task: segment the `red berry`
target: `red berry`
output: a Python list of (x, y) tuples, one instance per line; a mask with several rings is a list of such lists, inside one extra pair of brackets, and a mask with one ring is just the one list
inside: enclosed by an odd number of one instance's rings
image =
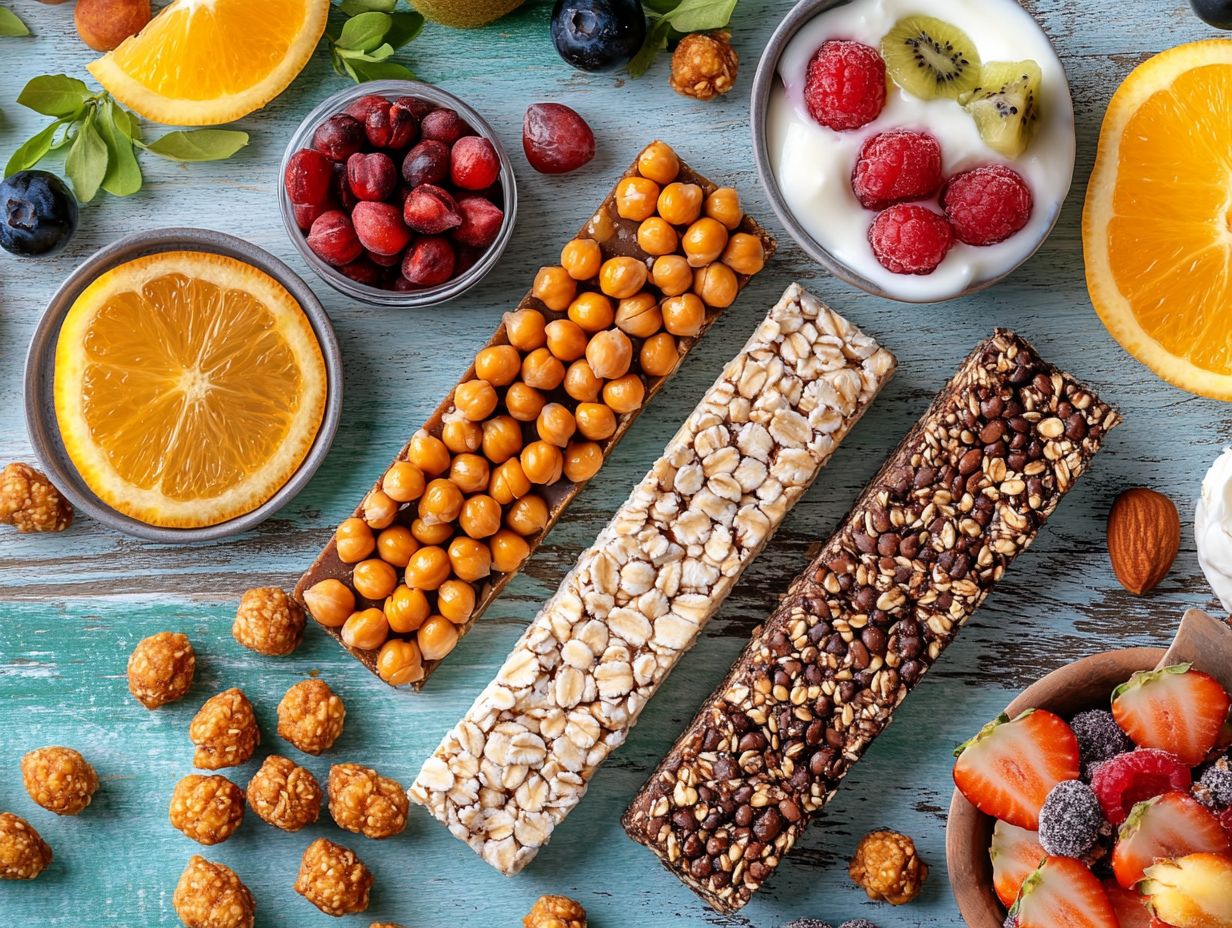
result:
[(528, 162), (540, 173), (553, 174), (570, 172), (588, 163), (594, 156), (596, 148), (593, 131), (581, 116), (571, 108), (557, 103), (532, 104), (526, 111), (523, 126), (523, 145)]
[(375, 107), (370, 110), (364, 124), (365, 130), (369, 143), (375, 148), (384, 148), (389, 146), (393, 135), (389, 106), (387, 101), (384, 106)]
[(411, 283), (420, 286), (435, 286), (448, 281), (454, 274), (456, 263), (456, 256), (453, 248), (446, 238), (438, 236), (428, 236), (418, 239), (413, 247), (407, 252), (402, 265), (402, 276)]
[(457, 204), (462, 218), (461, 224), (453, 231), (453, 239), (463, 245), (481, 249), (486, 248), (494, 242), (500, 231), (504, 218), (504, 211), (486, 199), (478, 196), (469, 196), (461, 199)]
[(402, 215), (406, 225), (417, 232), (427, 235), (437, 235), (460, 225), (464, 221), (458, 204), (449, 192), (435, 185), (423, 184), (413, 189), (404, 204)]
[(381, 280), (381, 269), (364, 256), (339, 268), (342, 274), (359, 283), (371, 286), (378, 286)]
[(956, 175), (948, 181), (942, 194), (942, 206), (953, 227), (955, 236), (964, 243), (979, 246), (995, 244), (1009, 238), (1023, 228), (1030, 219), (1033, 200), (1030, 188), (1018, 173), (1003, 165), (989, 164)]
[(390, 107), (390, 118), (392, 132), (389, 147), (400, 150), (406, 148), (419, 138), (419, 117), (416, 105), (421, 102), (411, 97), (400, 97), (393, 102)]
[(1125, 821), (1134, 805), (1170, 791), (1187, 791), (1192, 783), (1191, 770), (1174, 755), (1158, 749), (1141, 748), (1107, 760), (1096, 767), (1092, 776), (1091, 785), (1107, 820), (1114, 825), (1119, 825)]
[(316, 128), (313, 137), (313, 148), (335, 162), (344, 162), (353, 154), (359, 151), (366, 142), (366, 135), (362, 124), (351, 116), (343, 113), (332, 116)]
[(399, 273), (393, 282), (392, 289), (398, 292), (411, 292), (422, 288), (418, 285), (414, 284), (409, 281)]
[(883, 111), (886, 95), (886, 72), (884, 60), (875, 48), (856, 42), (845, 40), (830, 40), (822, 44), (808, 65), (804, 96), (809, 112), (818, 123), (838, 131), (856, 129), (874, 120)]
[(385, 268), (397, 266), (401, 264), (401, 253), (397, 253), (390, 255), (384, 255), (369, 251), (366, 256), (368, 260), (380, 267)]
[(439, 108), (433, 110), (423, 117), (420, 124), (422, 138), (440, 141), (447, 145), (451, 145), (464, 136), (472, 134), (472, 130), (453, 109)]
[(422, 184), (440, 184), (448, 178), (450, 165), (450, 151), (448, 146), (437, 140), (424, 140), (415, 145), (407, 154), (402, 164), (402, 175), (405, 182), (413, 188)]
[(400, 253), (409, 243), (411, 234), (404, 223), (400, 211), (389, 203), (364, 201), (356, 205), (352, 215), (356, 235), (364, 248), (375, 253), (386, 255), (394, 255)]
[(954, 241), (949, 224), (944, 217), (919, 205), (901, 204), (890, 207), (877, 215), (870, 227), (868, 235), (874, 254), (881, 265), (893, 273), (925, 275), (934, 271), (945, 257)]
[(366, 122), (368, 116), (373, 110), (388, 106), (388, 100), (381, 95), (370, 94), (359, 98), (345, 108), (344, 113), (352, 117), (362, 124)]
[(479, 191), (491, 186), (496, 180), (500, 171), (500, 163), (494, 147), (488, 139), (475, 136), (466, 136), (453, 143), (450, 155), (450, 174), (452, 182), (457, 186), (468, 190)]
[(398, 175), (393, 161), (387, 154), (378, 152), (369, 154), (355, 153), (347, 161), (347, 183), (353, 193), (360, 201), (385, 201), (392, 195), (397, 185)]
[(359, 257), (363, 250), (351, 219), (341, 211), (331, 210), (318, 217), (313, 223), (307, 238), (308, 245), (321, 259), (334, 266), (346, 265)]
[(436, 107), (434, 103), (420, 98), (409, 96), (403, 96), (397, 98), (394, 102), (395, 106), (405, 109), (415, 117), (417, 124), (429, 113), (433, 111)]
[(894, 129), (871, 137), (862, 146), (852, 174), (852, 186), (857, 199), (865, 208), (878, 211), (896, 203), (930, 197), (940, 188), (942, 159), (940, 146), (934, 137), (926, 133), (900, 129)]
[(329, 196), (333, 177), (332, 163), (324, 154), (311, 149), (301, 149), (293, 154), (288, 161), (284, 178), (285, 187), (292, 203), (316, 205), (324, 203)]
[(295, 220), (300, 229), (307, 232), (318, 217), (328, 211), (337, 209), (337, 205), (328, 197), (325, 202), (318, 204), (293, 204), (292, 207)]

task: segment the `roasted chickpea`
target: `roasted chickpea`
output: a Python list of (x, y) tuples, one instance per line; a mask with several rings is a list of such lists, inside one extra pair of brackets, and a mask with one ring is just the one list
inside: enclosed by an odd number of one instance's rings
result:
[(620, 301), (614, 319), (616, 326), (628, 335), (637, 338), (646, 338), (658, 331), (662, 326), (662, 315), (655, 297), (652, 293), (644, 292)]
[(564, 368), (562, 363), (547, 347), (537, 349), (526, 356), (523, 361), (522, 368), (522, 380), (527, 384), (537, 389), (548, 391), (552, 390), (559, 386), (564, 377)]
[(728, 233), (726, 227), (718, 220), (707, 217), (703, 217), (691, 224), (682, 237), (682, 246), (690, 266), (697, 268), (718, 260), (728, 242)]
[(638, 157), (637, 165), (639, 173), (661, 185), (668, 184), (674, 181), (679, 172), (680, 163), (677, 155), (666, 143), (656, 140), (646, 147)]
[(743, 211), (738, 193), (735, 189), (728, 187), (720, 187), (711, 193), (705, 200), (705, 215), (720, 222), (729, 230), (735, 230), (743, 219)]
[(346, 646), (362, 650), (373, 650), (379, 648), (389, 636), (390, 629), (382, 609), (370, 608), (355, 613), (347, 619), (341, 630), (341, 636)]
[(531, 494), (516, 500), (510, 507), (506, 515), (506, 525), (512, 530), (523, 536), (532, 535), (542, 530), (546, 526), (549, 515), (547, 503), (542, 497)]
[(594, 442), (573, 442), (567, 447), (564, 458), (564, 473), (571, 482), (579, 483), (589, 479), (597, 473), (603, 462), (602, 452), (598, 444)]
[(453, 534), (454, 528), (452, 524), (447, 522), (429, 522), (423, 519), (417, 518), (411, 523), (411, 531), (414, 538), (422, 545), (440, 545)]
[(397, 574), (394, 566), (380, 559), (370, 559), (359, 562), (352, 570), (352, 585), (361, 596), (371, 600), (382, 600), (392, 592), (397, 584)]
[(733, 302), (738, 294), (739, 286), (734, 271), (725, 264), (715, 262), (697, 270), (695, 275), (694, 290), (708, 306), (719, 308), (725, 308)]
[(537, 274), (532, 289), (532, 295), (539, 300), (550, 310), (559, 311), (565, 310), (576, 294), (577, 283), (562, 266), (542, 267)]
[(521, 352), (526, 353), (543, 346), (545, 342), (544, 331), (546, 323), (544, 316), (537, 309), (523, 309), (515, 312), (505, 313), (504, 320), (506, 335), (511, 345)]
[(442, 441), (451, 452), (457, 454), (477, 451), (481, 447), (482, 432), (478, 423), (459, 417), (445, 422), (442, 428)]
[(731, 236), (721, 257), (723, 263), (739, 274), (752, 275), (761, 271), (765, 263), (765, 257), (762, 242), (757, 236), (746, 233), (736, 233)]
[(439, 661), (449, 654), (456, 646), (459, 636), (458, 628), (444, 616), (436, 615), (427, 620), (418, 632), (417, 641), (424, 660)]
[(410, 502), (419, 498), (425, 488), (425, 481), (423, 473), (418, 467), (408, 461), (397, 461), (390, 468), (383, 477), (382, 488), (386, 495), (397, 502)]
[(400, 634), (410, 633), (419, 628), (431, 612), (427, 596), (421, 590), (399, 585), (384, 603), (384, 613), (392, 630)]
[(611, 437), (616, 430), (617, 424), (612, 409), (606, 405), (597, 403), (580, 403), (576, 408), (575, 413), (578, 430), (583, 436), (591, 440), (600, 441)]
[(484, 543), (468, 537), (457, 537), (449, 544), (448, 555), (454, 575), (465, 581), (476, 581), (489, 575), (491, 567), (491, 553)]
[(425, 474), (438, 475), (443, 473), (448, 469), (451, 459), (448, 448), (441, 441), (423, 429), (419, 429), (412, 437), (407, 449), (407, 459)]
[(419, 502), (418, 514), (420, 518), (428, 522), (447, 523), (452, 522), (457, 518), (463, 503), (462, 491), (449, 479), (439, 478), (430, 482)]
[(563, 404), (553, 403), (544, 407), (537, 420), (536, 426), (539, 438), (559, 447), (564, 447), (576, 430), (576, 422), (573, 415)]
[(532, 483), (546, 485), (554, 483), (560, 479), (563, 465), (561, 450), (557, 445), (542, 440), (530, 443), (523, 449), (520, 459), (524, 474)]
[(699, 185), (674, 182), (664, 187), (658, 199), (658, 212), (668, 222), (674, 225), (687, 225), (695, 221), (700, 214), (703, 200), (703, 191)]
[(665, 297), (678, 295), (687, 291), (693, 284), (693, 270), (689, 265), (685, 257), (678, 255), (666, 255), (656, 259), (653, 266), (652, 275), (652, 280), (655, 285)]
[(488, 492), (500, 505), (508, 505), (530, 491), (531, 484), (524, 473), (519, 459), (511, 458), (498, 466), (494, 469)]
[(459, 517), (459, 525), (468, 536), (475, 539), (486, 538), (493, 534), (501, 527), (501, 507), (490, 495), (478, 494), (467, 499)]
[(484, 456), (465, 452), (454, 457), (449, 474), (449, 480), (463, 493), (476, 493), (487, 486), (490, 476), (489, 462)]
[(654, 214), (660, 191), (659, 185), (646, 177), (633, 176), (624, 178), (617, 184), (615, 199), (618, 214), (623, 218), (639, 222)]
[(612, 329), (593, 335), (586, 349), (586, 359), (595, 375), (603, 379), (610, 379), (622, 376), (628, 371), (632, 360), (632, 344), (628, 336), (618, 329)]
[(506, 393), (505, 400), (506, 409), (513, 418), (519, 421), (533, 421), (546, 402), (542, 394), (533, 388), (520, 381), (510, 386)]
[(497, 416), (483, 423), (483, 452), (492, 464), (500, 464), (517, 454), (521, 450), (523, 442), (521, 429), (517, 421), (508, 416)]
[(611, 381), (606, 384), (602, 392), (604, 403), (619, 415), (631, 412), (641, 407), (645, 394), (645, 388), (640, 378), (635, 374), (629, 374), (623, 377)]
[(474, 587), (464, 581), (453, 579), (442, 584), (437, 593), (437, 606), (439, 613), (456, 624), (464, 623), (470, 617), (473, 612), (476, 600), (476, 595)]
[(705, 305), (699, 297), (691, 292), (663, 300), (661, 307), (665, 331), (678, 336), (694, 336), (699, 334), (705, 321)]
[(478, 353), (475, 360), (475, 376), (495, 387), (506, 386), (514, 381), (520, 371), (521, 357), (516, 348), (510, 345), (486, 347)]
[(594, 402), (598, 397), (603, 382), (594, 373), (585, 359), (581, 359), (571, 364), (566, 373), (564, 381), (564, 388), (567, 394), (574, 399), (583, 402)]
[(561, 264), (570, 276), (576, 280), (587, 280), (593, 277), (598, 273), (601, 262), (601, 250), (598, 242), (592, 239), (583, 238), (572, 240), (564, 246), (561, 256)]
[(547, 349), (562, 362), (569, 363), (576, 360), (584, 355), (588, 339), (586, 334), (579, 325), (570, 319), (558, 319), (547, 325)]
[(370, 528), (380, 530), (391, 525), (398, 512), (398, 504), (380, 489), (374, 489), (365, 498), (361, 506), (362, 518)]
[[(609, 326), (615, 316), (611, 300), (602, 294), (588, 291), (581, 294), (571, 303), (568, 312), (570, 319), (586, 332), (597, 332)], [(574, 358), (562, 359), (573, 360)]]
[(603, 293), (617, 299), (622, 299), (632, 296), (641, 291), (647, 280), (648, 274), (646, 265), (641, 261), (632, 257), (613, 257), (604, 262), (599, 273), (599, 286)]
[(398, 568), (404, 568), (410, 557), (419, 546), (407, 526), (397, 525), (386, 529), (379, 534), (377, 541), (377, 550), (381, 559)]
[(345, 520), (340, 524), (335, 533), (336, 550), (340, 559), (345, 563), (357, 563), (367, 557), (375, 548), (376, 542), (371, 528), (360, 518), (353, 517)]
[(454, 405), (461, 414), (471, 421), (479, 422), (485, 419), (495, 411), (498, 400), (496, 392), (492, 385), (486, 381), (476, 379), (461, 384), (454, 390)]
[(648, 254), (656, 256), (671, 254), (676, 250), (679, 238), (678, 233), (666, 220), (658, 216), (652, 216), (642, 221), (638, 229), (637, 241), (640, 248)]
[(503, 573), (510, 573), (517, 570), (530, 552), (528, 543), (520, 536), (510, 530), (501, 530), (490, 540), (492, 561), (492, 567), (496, 570)]
[(378, 674), (388, 685), (401, 686), (415, 683), (423, 679), (424, 674), (420, 652), (416, 642), (396, 639), (387, 641), (381, 648), (376, 664)]
[(413, 554), (405, 570), (405, 581), (407, 586), (426, 591), (436, 590), (450, 575), (450, 563), (448, 555), (443, 548), (434, 545), (422, 547)]
[(354, 610), (355, 606), (354, 592), (339, 580), (330, 577), (315, 584), (304, 593), (304, 599), (309, 612), (319, 623), (328, 627), (340, 627)]
[(680, 356), (675, 338), (667, 332), (661, 332), (648, 339), (643, 343), (639, 356), (639, 364), (645, 374), (654, 377), (663, 377), (670, 373), (676, 365)]

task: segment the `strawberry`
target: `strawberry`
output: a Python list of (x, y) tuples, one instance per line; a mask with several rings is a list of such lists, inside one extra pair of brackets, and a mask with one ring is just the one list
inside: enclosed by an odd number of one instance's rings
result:
[(1191, 664), (1177, 664), (1159, 670), (1138, 672), (1113, 692), (1112, 711), (1118, 724), (1139, 746), (1157, 748), (1173, 753), (1187, 766), (1198, 765), (1217, 744), (1223, 732), (1232, 700), (1217, 680), (1207, 674), (1191, 669)]
[(1218, 854), (1196, 853), (1174, 860), (1160, 862), (1148, 868), (1140, 889), (1148, 898), (1150, 907), (1157, 919), (1177, 928), (1229, 928), (1232, 924), (1232, 857)]
[(1092, 777), (1091, 784), (1107, 820), (1114, 825), (1122, 824), (1136, 804), (1170, 791), (1188, 791), (1192, 783), (1192, 775), (1189, 767), (1180, 762), (1175, 756), (1165, 751), (1149, 748), (1140, 749), (1117, 756), (1098, 765)]
[(999, 820), (995, 826), (989, 852), (992, 865), (995, 890), (1000, 900), (1007, 908), (1011, 907), (1016, 899), (1024, 881), (1038, 868), (1043, 860), (1048, 856), (1039, 843), (1038, 834)]
[(1025, 881), (1011, 914), (1017, 917), (1019, 928), (1120, 928), (1115, 910), (1102, 884), (1081, 861), (1063, 857), (1050, 857)]
[(1012, 721), (1004, 714), (984, 727), (975, 737), (958, 748), (953, 776), (958, 789), (981, 812), (1028, 830), (1038, 830), (1040, 810), (1050, 790), (1060, 781), (1079, 779), (1079, 750), (1076, 736), (1063, 719), (1048, 711), (1035, 709), (1026, 711)]
[(1114, 880), (1105, 880), (1103, 885), (1117, 917), (1119, 928), (1152, 928), (1153, 919), (1144, 897), (1135, 891), (1123, 888)]
[(1114, 873), (1119, 884), (1130, 889), (1143, 878), (1144, 871), (1158, 860), (1199, 852), (1226, 853), (1232, 850), (1232, 844), (1216, 817), (1196, 800), (1184, 793), (1170, 792), (1134, 807), (1125, 823), (1121, 827), (1112, 858)]

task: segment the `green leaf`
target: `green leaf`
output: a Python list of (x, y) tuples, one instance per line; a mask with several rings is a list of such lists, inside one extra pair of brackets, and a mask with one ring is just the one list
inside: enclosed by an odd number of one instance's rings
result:
[(642, 46), (627, 66), (628, 73), (635, 78), (643, 75), (649, 68), (658, 54), (666, 45), (671, 26), (666, 19), (657, 19), (648, 31)]
[(30, 36), (30, 30), (16, 14), (4, 7), (0, 7), (0, 36), (9, 37)]
[(381, 62), (394, 55), (394, 49), (386, 43), (371, 51), (363, 51), (339, 48), (334, 51), (342, 58), (354, 61)]
[(396, 12), (391, 14), (392, 24), (385, 36), (385, 41), (395, 49), (400, 49), (414, 39), (422, 32), (425, 22), (424, 16), (417, 12)]
[(724, 28), (728, 24), (737, 4), (737, 0), (681, 0), (680, 4), (664, 15), (664, 19), (679, 32), (686, 33)]
[(125, 109), (113, 99), (109, 97), (108, 102), (116, 128), (131, 140), (141, 141), (143, 136), (141, 126), (131, 112)]
[(363, 60), (346, 62), (354, 72), (356, 81), (361, 83), (366, 81), (395, 79), (400, 80), (413, 80), (417, 77), (410, 69), (399, 63), (391, 61), (372, 62)]
[(77, 115), (84, 109), (87, 99), (91, 96), (86, 86), (82, 81), (61, 74), (37, 76), (28, 82), (17, 98), (18, 103), (28, 108), (45, 115), (60, 117)]
[(122, 111), (114, 101), (109, 100), (100, 111), (99, 123), (102, 135), (109, 152), (107, 170), (102, 182), (103, 189), (116, 196), (127, 196), (135, 193), (141, 189), (143, 182), (142, 174), (135, 155), (132, 137), (127, 130), (126, 114), (117, 118), (117, 113)]
[(222, 160), (230, 157), (249, 143), (249, 135), (244, 131), (219, 129), (173, 130), (143, 148), (153, 154), (171, 160), (185, 162), (204, 162)]
[(94, 198), (108, 169), (109, 151), (95, 124), (95, 114), (91, 113), (82, 125), (70, 148), (65, 163), (65, 172), (71, 181), (77, 198), (83, 202), (88, 202)]
[(669, 12), (679, 5), (680, 0), (643, 0), (643, 6), (654, 13), (661, 14), (665, 14)]
[(349, 16), (356, 16), (366, 12), (377, 12), (392, 13), (397, 5), (397, 0), (343, 0), (339, 6), (340, 10)]
[(386, 13), (374, 11), (360, 14), (349, 19), (344, 25), (339, 37), (334, 44), (341, 49), (369, 51), (381, 45), (392, 24), (392, 17)]
[(59, 120), (52, 123), (18, 147), (9, 160), (5, 169), (5, 178), (17, 172), (28, 169), (37, 164), (51, 149), (53, 137), (63, 121)]

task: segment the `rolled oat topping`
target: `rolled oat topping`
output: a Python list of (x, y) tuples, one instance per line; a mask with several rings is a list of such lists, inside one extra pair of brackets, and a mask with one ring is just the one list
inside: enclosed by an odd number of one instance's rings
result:
[(243, 594), (233, 623), (233, 637), (246, 648), (267, 656), (282, 656), (293, 653), (302, 639), (306, 621), (304, 608), (278, 587), (265, 587), (248, 590)]
[(294, 886), (295, 890), (325, 914), (336, 917), (365, 911), (368, 906), (373, 877), (369, 870), (352, 850), (320, 837), (305, 850)]
[(623, 819), (627, 833), (653, 850), (672, 872), (721, 912), (737, 911), (775, 870), (815, 813), (829, 801), (842, 778), (889, 722), (893, 711), (937, 659), (1087, 467), (1119, 415), (1073, 378), (1045, 363), (1027, 342), (1009, 331), (1000, 331), (979, 345), (878, 473), (811, 566), (800, 576), (635, 799)]
[(129, 658), (127, 672), (129, 691), (148, 709), (154, 709), (183, 697), (190, 689), (195, 672), (195, 653), (188, 638), (180, 633), (164, 631), (148, 637), (139, 642)]
[(267, 758), (248, 784), (247, 793), (248, 804), (258, 816), (269, 824), (288, 832), (294, 832), (318, 820), (324, 793), (311, 771), (282, 756), (272, 755)]
[(21, 767), (25, 787), (33, 800), (43, 808), (60, 815), (77, 815), (90, 805), (94, 792), (98, 789), (99, 781), (94, 769), (78, 751), (67, 747), (51, 746), (29, 752), (22, 758)]
[(539, 898), (530, 911), (523, 919), (523, 928), (587, 928), (587, 915), (585, 909), (573, 899), (558, 895), (544, 895)]
[(928, 875), (928, 868), (918, 854), (914, 841), (906, 835), (886, 830), (879, 830), (866, 835), (861, 841), (849, 865), (849, 876), (872, 899), (898, 905), (906, 904), (918, 896)]
[(251, 703), (239, 689), (232, 688), (207, 700), (190, 724), (189, 737), (195, 745), (194, 766), (211, 770), (243, 764), (251, 757), (260, 739), (259, 731)]
[(0, 814), (0, 880), (32, 880), (41, 874), (52, 861), (52, 850), (31, 825), (15, 814), (5, 812)]
[(12, 525), (21, 533), (64, 531), (72, 524), (73, 508), (44, 474), (24, 463), (16, 462), (8, 465), (0, 473), (0, 524)]
[(220, 775), (206, 776), (192, 774), (183, 778), (174, 789), (169, 809), (169, 818), (172, 825), (188, 837), (202, 845), (211, 846), (227, 840), (241, 825), (244, 814), (244, 792), (234, 783)]
[(894, 357), (794, 283), (671, 440), (663, 455), (572, 570), (514, 648), (496, 677), (423, 767), (410, 794), (501, 873), (515, 874), (546, 844), (555, 826), (578, 804), (594, 771), (626, 738), (643, 707), (722, 602), (745, 567), (754, 558), (894, 370)]
[(251, 893), (237, 875), (227, 866), (194, 855), (190, 860), (177, 885), (173, 895), (173, 905), (182, 923), (188, 928), (252, 928), (255, 918), (255, 903)]
[(343, 730), (346, 712), (343, 702), (323, 680), (313, 678), (301, 681), (290, 688), (278, 705), (278, 734), (304, 753), (318, 755), (331, 748)]
[(401, 833), (406, 827), (409, 802), (404, 788), (395, 780), (380, 775), (376, 771), (357, 764), (335, 764), (331, 769), (328, 782), (329, 807), (331, 815), (338, 827), (375, 839), (387, 838)]

